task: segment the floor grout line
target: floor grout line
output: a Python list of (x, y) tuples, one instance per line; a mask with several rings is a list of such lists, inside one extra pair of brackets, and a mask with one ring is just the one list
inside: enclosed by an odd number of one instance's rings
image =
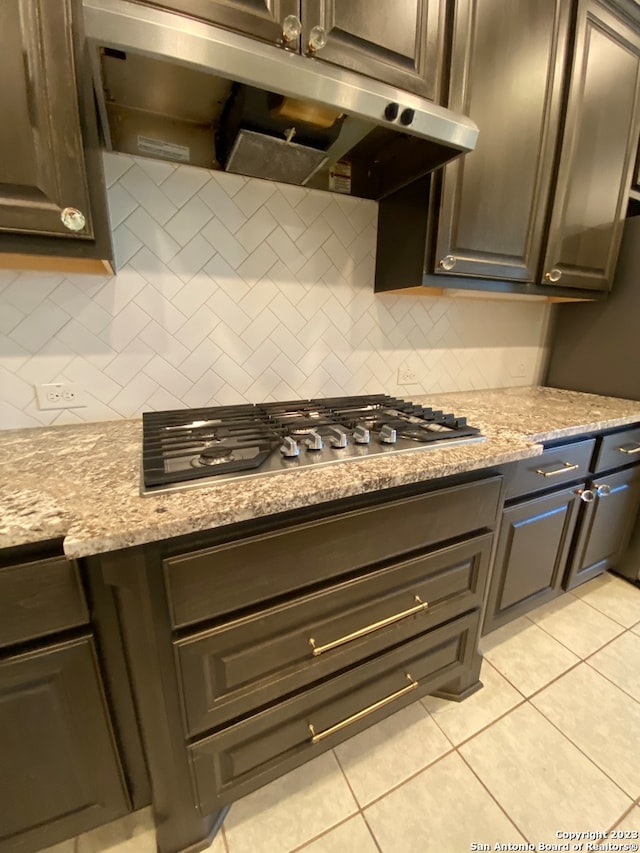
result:
[(637, 801), (632, 802), (628, 809), (611, 825), (607, 831), (607, 833), (611, 832), (614, 828), (626, 818), (636, 807)]
[(417, 777), (446, 757), (456, 751), (455, 747), (451, 746), (452, 747), (419, 770), (407, 777), (384, 793), (374, 798), (361, 808), (363, 812), (386, 797), (387, 795), (396, 791), (404, 785)]
[(339, 822), (329, 827), (306, 841), (301, 845), (299, 845), (286, 851), (286, 853), (297, 853), (306, 849), (311, 844), (324, 837), (336, 829), (359, 815), (362, 816), (360, 809), (357, 811), (340, 820)]
[(595, 672), (601, 676), (611, 684), (616, 687), (627, 696), (636, 702), (640, 704), (640, 700), (635, 696), (630, 693), (623, 687), (617, 683), (611, 678), (604, 673), (599, 670), (592, 664), (588, 661), (583, 662), (588, 666)]
[(551, 725), (568, 741), (598, 770), (604, 775), (627, 797), (632, 800), (634, 796), (623, 789), (619, 782), (612, 778), (606, 770), (605, 770), (590, 756), (565, 732), (551, 719), (540, 709), (532, 703), (530, 703), (533, 709), (536, 711)]
[(461, 754), (457, 749), (456, 752), (460, 758), (468, 768), (473, 775), (487, 792), (491, 799), (493, 800), (509, 821), (516, 829), (525, 840), (529, 843), (531, 842), (527, 835), (523, 832), (514, 819), (506, 810), (488, 787), (482, 778), (478, 775), (462, 753)]

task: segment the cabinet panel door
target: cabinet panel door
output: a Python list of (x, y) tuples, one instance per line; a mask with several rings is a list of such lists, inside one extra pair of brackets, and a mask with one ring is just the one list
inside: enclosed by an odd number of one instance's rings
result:
[(302, 37), (303, 51), (307, 49), (311, 28), (321, 25), (327, 32), (327, 43), (317, 54), (318, 58), (350, 69), (433, 100), (438, 100), (444, 38), (444, 18), (445, 4), (438, 0), (314, 0), (302, 0)]
[(580, 0), (565, 129), (559, 164), (557, 185), (552, 211), (548, 243), (543, 272), (546, 280), (556, 280), (559, 285), (599, 290), (609, 290), (616, 264), (638, 139), (640, 64), (640, 36), (593, 0)]
[(597, 497), (594, 503), (585, 506), (585, 511), (580, 522), (580, 529), (567, 575), (563, 584), (565, 589), (570, 589), (616, 565), (617, 561), (626, 549), (640, 505), (640, 466), (612, 475), (608, 474), (599, 475), (591, 488), (598, 493), (598, 487), (608, 486), (609, 493)]
[[(71, 0), (8, 0), (0, 4), (0, 31), (2, 35), (2, 49), (0, 53), (0, 77), (5, 83), (0, 90), (0, 232), (28, 233), (77, 238), (92, 238), (93, 234), (75, 81), (75, 66), (72, 39)], [(87, 224), (80, 230), (68, 230), (60, 217), (64, 208), (76, 208), (83, 213)]]
[(0, 663), (0, 794), (2, 820), (0, 826), (0, 851), (34, 850), (121, 816), (128, 811), (128, 804), (97, 672), (91, 639), (81, 638), (38, 651), (9, 658)]
[(279, 43), (282, 36), (282, 23), (287, 15), (300, 15), (300, 0), (141, 0), (149, 5), (157, 6), (236, 31), (267, 42)]
[(515, 505), (504, 510), (484, 624), (484, 634), (510, 621), (558, 595), (577, 518), (577, 509), (580, 502), (577, 492), (581, 486)]
[[(540, 258), (561, 104), (563, 61), (567, 40), (569, 5), (563, 0), (458, 0), (456, 6), (449, 107), (470, 116), (481, 130), (475, 151), (445, 166), (435, 254), (435, 272), (458, 276), (472, 276), (534, 282)], [(450, 255), (456, 264), (448, 271), (439, 264)]]

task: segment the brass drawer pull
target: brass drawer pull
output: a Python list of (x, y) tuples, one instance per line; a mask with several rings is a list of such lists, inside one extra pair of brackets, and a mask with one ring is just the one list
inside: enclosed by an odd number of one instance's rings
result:
[(376, 702), (353, 715), (322, 731), (316, 733), (313, 724), (309, 723), (308, 728), (311, 735), (311, 743), (315, 744), (336, 732), (361, 719), (392, 702), (418, 687), (418, 682), (414, 680), (410, 674), (406, 672), (406, 677), (410, 683), (406, 686)]
[(627, 449), (623, 447), (618, 448), (619, 451), (628, 455), (632, 455), (638, 453), (640, 453), (640, 444), (638, 444), (635, 448), (629, 449)]
[(428, 602), (423, 602), (419, 596), (415, 594), (414, 599), (417, 603), (412, 607), (404, 611), (397, 613), (379, 621), (368, 625), (342, 637), (320, 646), (316, 646), (316, 642), (314, 638), (309, 638), (308, 642), (312, 649), (313, 656), (317, 656), (325, 652), (366, 635), (422, 611), (427, 610), (428, 606)]
[(569, 472), (570, 471), (579, 469), (580, 465), (575, 463), (566, 462), (562, 464), (565, 467), (554, 470), (555, 471), (546, 472), (540, 469), (536, 469), (536, 473), (541, 475), (545, 477), (550, 477)]

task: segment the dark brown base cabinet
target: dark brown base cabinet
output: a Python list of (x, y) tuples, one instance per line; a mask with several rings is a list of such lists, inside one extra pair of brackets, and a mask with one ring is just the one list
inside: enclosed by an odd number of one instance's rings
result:
[(596, 477), (588, 486), (596, 496), (594, 501), (583, 506), (579, 534), (575, 543), (571, 559), (563, 586), (567, 591), (614, 566), (623, 555), (631, 534), (632, 527), (640, 506), (640, 466), (628, 470)]
[(39, 650), (8, 657), (0, 662), (0, 852), (7, 853), (36, 850), (122, 816), (131, 810), (111, 729), (91, 638), (81, 637)]
[(568, 554), (577, 521), (580, 499), (576, 489), (572, 488), (560, 492), (519, 503), (504, 510), (484, 625), (485, 634), (561, 594), (561, 586)]
[(502, 478), (489, 470), (479, 477), (454, 478), (425, 486), (405, 487), (90, 558), (85, 563), (93, 587), (110, 589), (118, 611), (150, 775), (159, 853), (202, 849), (223, 818), (229, 804), (429, 692), (459, 700), (478, 689), (481, 660), (478, 649), (481, 606), (485, 595), (495, 525), (501, 502)]
[[(505, 490), (506, 504), (502, 516), (483, 624), (483, 634), (488, 633), (568, 590), (615, 566), (625, 553), (640, 506), (640, 464), (633, 464), (640, 446), (640, 427), (633, 426), (587, 439), (545, 449), (542, 456), (510, 466), (505, 472)], [(552, 489), (552, 484), (559, 481), (563, 488)]]

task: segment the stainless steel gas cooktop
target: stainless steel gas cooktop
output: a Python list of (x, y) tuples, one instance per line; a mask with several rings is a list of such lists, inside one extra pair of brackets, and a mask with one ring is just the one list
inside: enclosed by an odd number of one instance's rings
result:
[(143, 413), (143, 494), (153, 494), (251, 477), (259, 477), (345, 461), (484, 440), (478, 429), (467, 425), (466, 419), (384, 395), (370, 395), (247, 405)]

